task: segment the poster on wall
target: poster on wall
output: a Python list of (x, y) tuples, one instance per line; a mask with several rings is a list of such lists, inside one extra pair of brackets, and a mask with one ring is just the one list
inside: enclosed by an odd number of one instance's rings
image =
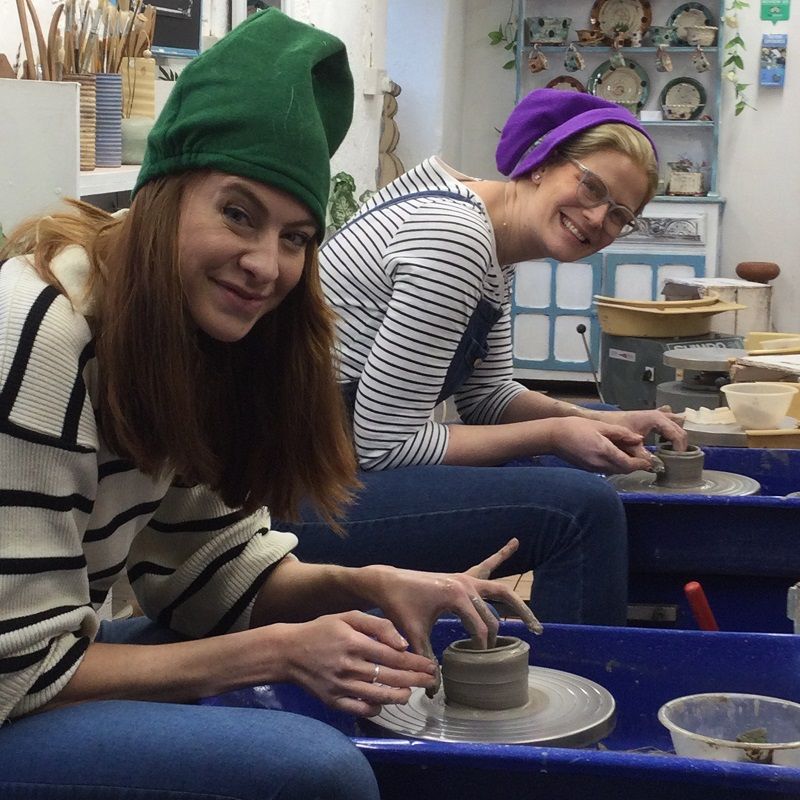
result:
[(790, 4), (790, 0), (761, 0), (761, 19), (775, 22), (789, 19)]
[(763, 34), (760, 61), (760, 86), (780, 87), (784, 85), (786, 65), (787, 34)]

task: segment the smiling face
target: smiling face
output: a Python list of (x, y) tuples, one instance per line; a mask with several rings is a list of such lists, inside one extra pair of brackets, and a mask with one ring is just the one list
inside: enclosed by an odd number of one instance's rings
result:
[(290, 194), (255, 181), (217, 172), (202, 173), (188, 185), (183, 197), (179, 231), (180, 275), (187, 306), (196, 325), (212, 338), (225, 342), (235, 342), (246, 336), (259, 319), (276, 308), (296, 285), (304, 268), (307, 247), (316, 234), (316, 224), (308, 209)]
[[(526, 191), (530, 224), (529, 237), (535, 240), (535, 248), (543, 255), (562, 261), (571, 261), (588, 256), (611, 244), (615, 237), (604, 229), (604, 219), (609, 207), (606, 203), (590, 209), (582, 206), (578, 198), (578, 185), (582, 175), (580, 168), (569, 161), (563, 161), (550, 166), (525, 178), (533, 184), (535, 191)], [(581, 163), (602, 180), (614, 202), (637, 212), (648, 197), (648, 176), (629, 156), (615, 150), (598, 150), (582, 157)]]

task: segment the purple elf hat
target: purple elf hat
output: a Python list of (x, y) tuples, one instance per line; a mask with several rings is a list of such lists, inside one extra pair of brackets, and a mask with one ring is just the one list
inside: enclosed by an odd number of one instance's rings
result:
[(528, 173), (541, 164), (566, 140), (590, 128), (607, 123), (620, 123), (630, 126), (644, 135), (656, 151), (652, 139), (633, 114), (620, 105), (589, 94), (544, 88), (533, 91), (523, 98), (514, 109), (505, 124), (496, 152), (496, 162), (499, 172), (512, 178)]

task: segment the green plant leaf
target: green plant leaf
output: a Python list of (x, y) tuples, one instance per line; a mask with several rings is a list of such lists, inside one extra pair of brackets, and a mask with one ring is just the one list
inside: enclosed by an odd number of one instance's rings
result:
[(496, 45), (500, 43), (503, 39), (502, 33), (499, 31), (491, 31), (488, 35), (491, 45)]
[(514, 69), (515, 65), (515, 60), (510, 60), (504, 64), (502, 68), (506, 70), (509, 70)]

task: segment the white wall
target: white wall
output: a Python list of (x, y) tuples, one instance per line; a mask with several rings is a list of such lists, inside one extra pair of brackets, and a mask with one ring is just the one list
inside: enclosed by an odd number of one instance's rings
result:
[(462, 45), (464, 25), (463, 0), (442, 0), (433, 4), (428, 0), (388, 0), (387, 75), (403, 89), (398, 98), (398, 112), (395, 118), (401, 135), (395, 152), (408, 169), (429, 155), (436, 153), (455, 165), (462, 163), (461, 134), (458, 126), (450, 124), (450, 120), (461, 116), (467, 62)]
[[(781, 268), (781, 274), (773, 283), (773, 325), (777, 330), (796, 331), (800, 326), (800, 151), (798, 147), (800, 124), (800, 4), (792, 3), (790, 20), (774, 24), (760, 20), (760, 2), (751, 0), (750, 8), (739, 12), (740, 31), (747, 44), (743, 82), (751, 84), (745, 92), (757, 111), (747, 109), (737, 117), (733, 114), (733, 87), (726, 86), (720, 153), (720, 191), (727, 200), (723, 218), (722, 235), (721, 274), (730, 277), (734, 275), (738, 262), (752, 260), (775, 261)], [(762, 33), (788, 33), (786, 82), (783, 89), (758, 86), (759, 54)]]
[(387, 0), (284, 0), (283, 9), (291, 16), (333, 33), (343, 41), (347, 48), (355, 86), (354, 119), (348, 135), (332, 161), (332, 175), (343, 169), (355, 178), (358, 196), (366, 189), (374, 190), (377, 182), (378, 152), (385, 80)]

